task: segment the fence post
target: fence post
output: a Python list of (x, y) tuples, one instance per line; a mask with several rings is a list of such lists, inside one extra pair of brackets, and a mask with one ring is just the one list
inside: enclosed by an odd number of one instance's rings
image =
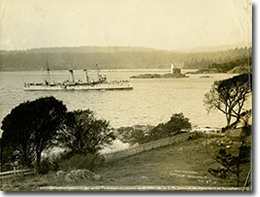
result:
[(16, 162), (13, 162), (13, 166), (14, 176), (18, 175), (17, 174), (16, 172), (18, 165), (18, 161), (14, 161)]

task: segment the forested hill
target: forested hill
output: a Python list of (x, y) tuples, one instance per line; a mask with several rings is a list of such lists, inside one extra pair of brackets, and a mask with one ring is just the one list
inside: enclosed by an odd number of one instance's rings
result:
[(190, 69), (191, 68), (200, 68), (207, 67), (214, 63), (218, 64), (220, 63), (229, 62), (238, 58), (245, 58), (252, 53), (252, 48), (247, 49), (246, 47), (240, 48), (229, 49), (225, 51), (221, 50), (212, 52), (199, 52), (189, 53), (163, 50), (159, 50), (141, 47), (62, 47), (58, 48), (46, 48), (34, 49), (19, 51), (0, 51), (0, 71), (38, 70), (46, 69), (46, 62), (47, 60), (51, 70), (83, 69), (95, 69), (96, 61), (101, 69), (123, 69), (156, 68), (161, 69), (165, 68), (169, 69), (172, 62), (177, 67)]
[(190, 69), (194, 69), (215, 68), (219, 68), (217, 69), (222, 70), (225, 72), (237, 66), (244, 66), (244, 65), (249, 63), (251, 66), (252, 62), (252, 48), (250, 47), (249, 49), (245, 48), (236, 48), (231, 50), (214, 52), (215, 54), (219, 54), (214, 57), (209, 57), (203, 56), (191, 59), (190, 61), (185, 61), (184, 64), (183, 68)]
[(156, 51), (155, 49), (142, 47), (133, 47), (115, 46), (108, 46), (104, 47), (100, 46), (81, 46), (79, 47), (62, 47), (44, 48), (39, 48), (31, 49), (27, 50), (27, 52), (32, 53), (106, 53), (125, 52), (149, 52)]

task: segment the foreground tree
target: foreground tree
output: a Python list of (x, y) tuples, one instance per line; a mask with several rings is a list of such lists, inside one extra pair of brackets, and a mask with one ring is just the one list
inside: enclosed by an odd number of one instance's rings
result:
[(235, 118), (235, 123), (239, 122), (243, 116), (247, 113), (251, 113), (251, 110), (249, 111), (243, 109), (244, 104), (247, 98), (252, 90), (252, 74), (243, 74), (229, 79), (219, 81), (215, 81), (211, 88), (209, 92), (205, 94), (204, 102), (206, 105), (208, 113), (212, 110), (216, 109), (220, 111), (225, 114), (227, 122), (227, 127), (230, 127), (232, 123), (231, 122), (232, 117)]
[[(225, 148), (221, 148), (220, 150), (217, 150), (212, 158), (222, 166), (222, 168), (215, 169), (209, 168), (208, 171), (209, 173), (218, 178), (226, 179), (230, 179), (230, 177), (233, 173), (236, 177), (237, 187), (239, 187), (241, 180), (241, 175), (240, 177), (241, 172), (245, 170), (248, 165), (249, 167), (251, 160), (251, 143), (245, 142), (244, 140), (238, 148), (237, 151), (229, 151), (229, 150)], [(242, 180), (244, 182), (248, 180)]]
[(78, 110), (73, 112), (69, 112), (68, 116), (69, 118), (69, 123), (67, 129), (67, 136), (63, 140), (65, 147), (69, 148), (73, 154), (95, 154), (101, 149), (103, 145), (111, 144), (115, 137), (111, 131), (110, 133), (109, 127), (109, 123), (105, 120), (97, 119), (94, 115), (93, 111), (89, 110), (82, 111), (84, 110)]
[(3, 131), (2, 137), (3, 151), (3, 162), (13, 162), (18, 160), (24, 165), (31, 167), (35, 161), (37, 165), (37, 169), (39, 169), (41, 158), (41, 153), (45, 150), (53, 146), (58, 144), (60, 136), (61, 136), (64, 130), (65, 126), (67, 110), (66, 106), (62, 102), (57, 100), (53, 97), (47, 97), (43, 98), (39, 98), (34, 101), (28, 101), (21, 104), (16, 107), (3, 119), (1, 128)]

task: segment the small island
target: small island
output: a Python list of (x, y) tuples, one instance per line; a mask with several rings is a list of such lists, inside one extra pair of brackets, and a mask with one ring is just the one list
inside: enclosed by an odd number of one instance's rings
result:
[(179, 68), (174, 68), (173, 64), (171, 64), (171, 71), (170, 73), (162, 74), (163, 75), (157, 74), (143, 74), (136, 76), (131, 76), (130, 78), (146, 79), (149, 78), (187, 78), (187, 76), (186, 75), (181, 73), (181, 69)]

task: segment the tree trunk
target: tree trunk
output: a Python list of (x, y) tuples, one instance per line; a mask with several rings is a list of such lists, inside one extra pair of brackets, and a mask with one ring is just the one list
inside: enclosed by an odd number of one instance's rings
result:
[(37, 155), (36, 160), (36, 169), (38, 173), (40, 170), (41, 154), (41, 152), (37, 152), (36, 155), (37, 153), (36, 157)]
[(229, 129), (231, 120), (231, 114), (230, 113), (226, 115), (228, 116), (226, 117), (227, 119), (227, 126)]

